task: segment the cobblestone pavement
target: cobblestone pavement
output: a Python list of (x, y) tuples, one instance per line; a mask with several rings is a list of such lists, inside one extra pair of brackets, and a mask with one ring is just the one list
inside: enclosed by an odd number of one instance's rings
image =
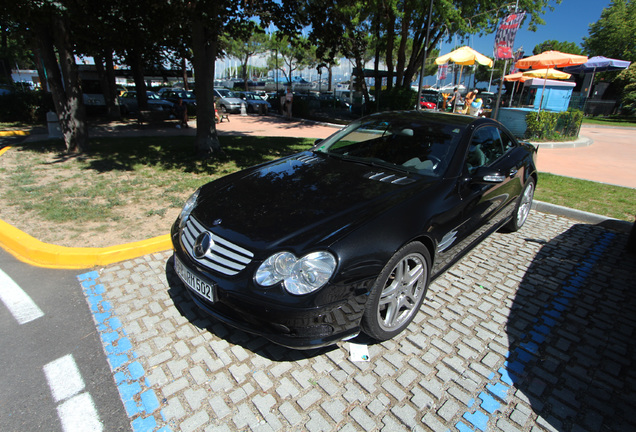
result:
[[(325, 349), (299, 352), (276, 346), (261, 338), (238, 331), (206, 317), (194, 305), (172, 269), (171, 251), (150, 255), (79, 275), (134, 430), (211, 431), (223, 430), (278, 431), (296, 430), (319, 431), (341, 430), (426, 431), (636, 431), (635, 327), (636, 323), (636, 257), (623, 252), (628, 235), (548, 214), (532, 212), (524, 228), (515, 234), (494, 234), (431, 285), (422, 309), (406, 331), (391, 341), (369, 345), (370, 362), (354, 362), (349, 358), (350, 341)], [(354, 344), (369, 343), (359, 336)]]

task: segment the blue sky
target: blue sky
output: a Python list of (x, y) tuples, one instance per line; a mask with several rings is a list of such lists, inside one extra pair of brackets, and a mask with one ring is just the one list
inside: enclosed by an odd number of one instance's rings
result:
[[(546, 13), (543, 17), (546, 24), (539, 26), (536, 32), (527, 31), (528, 18), (524, 21), (524, 26), (519, 29), (515, 41), (515, 50), (522, 46), (527, 56), (532, 54), (534, 46), (546, 40), (552, 40), (573, 42), (579, 45), (583, 42), (583, 37), (588, 37), (589, 25), (599, 20), (603, 9), (610, 5), (611, 0), (563, 0), (560, 5), (554, 5), (554, 11)], [(474, 37), (467, 44), (486, 56), (493, 57), (494, 33), (480, 38)], [(446, 54), (454, 48), (455, 44), (451, 43), (440, 44), (441, 54)]]

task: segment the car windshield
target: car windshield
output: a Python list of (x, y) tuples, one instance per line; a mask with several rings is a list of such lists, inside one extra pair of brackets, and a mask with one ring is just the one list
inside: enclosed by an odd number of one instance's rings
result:
[(422, 93), (421, 100), (423, 102), (429, 102), (436, 103), (438, 99), (438, 96), (435, 94), (428, 94), (424, 93), (423, 95)]
[(439, 177), (445, 173), (465, 127), (457, 124), (448, 124), (420, 119), (382, 119), (378, 118), (355, 122), (343, 130), (321, 142), (315, 150), (317, 152), (365, 163), (382, 165), (391, 168), (430, 176)]
[(232, 91), (228, 90), (218, 90), (219, 93), (222, 97), (227, 98), (235, 98), (237, 97)]

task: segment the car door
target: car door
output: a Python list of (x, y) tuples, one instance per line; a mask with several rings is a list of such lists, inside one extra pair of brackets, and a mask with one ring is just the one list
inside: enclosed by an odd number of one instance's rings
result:
[(438, 250), (440, 267), (444, 267), (454, 261), (457, 256), (463, 253), (502, 223), (511, 214), (515, 198), (520, 194), (521, 184), (518, 172), (519, 164), (508, 157), (514, 143), (497, 125), (490, 124), (477, 128), (472, 134), (464, 161), (463, 172), (456, 189), (457, 199), (460, 208), (452, 226), (439, 243)]

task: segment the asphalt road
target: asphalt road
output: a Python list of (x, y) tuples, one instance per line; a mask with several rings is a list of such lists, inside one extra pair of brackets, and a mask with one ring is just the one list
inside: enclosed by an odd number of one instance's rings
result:
[(131, 429), (106, 359), (91, 313), (76, 276), (80, 272), (37, 268), (21, 263), (0, 248), (0, 366), (0, 430), (7, 432), (16, 431), (85, 431), (89, 430), (126, 431)]

